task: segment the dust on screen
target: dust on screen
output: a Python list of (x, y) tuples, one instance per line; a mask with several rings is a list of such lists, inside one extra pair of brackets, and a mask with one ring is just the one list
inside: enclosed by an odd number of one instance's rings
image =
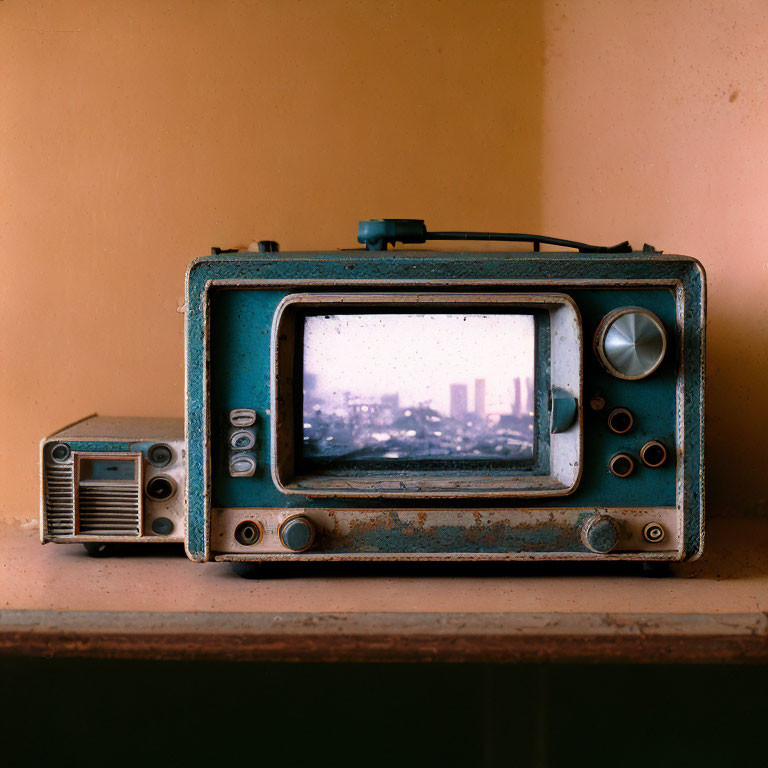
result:
[(533, 314), (341, 314), (306, 317), (304, 327), (303, 362), (303, 457), (310, 459), (331, 459), (339, 461), (497, 459), (509, 461), (531, 460), (534, 455), (534, 410), (535, 328)]

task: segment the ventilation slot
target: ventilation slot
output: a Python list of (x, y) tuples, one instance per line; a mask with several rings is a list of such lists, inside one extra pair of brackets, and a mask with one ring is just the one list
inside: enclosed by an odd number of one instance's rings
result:
[(68, 463), (45, 466), (45, 496), (46, 530), (48, 538), (74, 535), (74, 470), (73, 461)]
[(138, 483), (133, 482), (101, 482), (85, 484), (81, 483), (79, 487), (79, 535), (115, 535), (136, 536), (140, 535), (140, 500)]

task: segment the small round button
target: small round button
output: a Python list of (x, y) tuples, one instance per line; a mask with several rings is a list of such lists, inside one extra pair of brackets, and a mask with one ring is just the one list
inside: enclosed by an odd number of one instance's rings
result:
[(67, 444), (63, 443), (59, 443), (54, 446), (51, 451), (51, 455), (54, 460), (58, 462), (63, 462), (67, 460), (71, 454), (71, 449)]
[(665, 355), (667, 344), (666, 330), (657, 316), (648, 310), (638, 307), (624, 307), (611, 312), (603, 318), (596, 332), (594, 346), (599, 360), (609, 373), (618, 378), (629, 380), (637, 380), (647, 377), (659, 367)]
[(229, 419), (232, 426), (243, 428), (254, 426), (257, 416), (255, 410), (242, 408), (230, 411)]
[(583, 524), (581, 535), (582, 541), (586, 547), (594, 552), (602, 554), (606, 554), (613, 550), (617, 544), (619, 539), (619, 529), (617, 524), (609, 515), (599, 515), (588, 518)]
[(279, 527), (278, 532), (281, 543), (287, 548), (295, 552), (301, 552), (307, 550), (313, 543), (315, 536), (315, 528), (311, 521), (303, 515), (299, 515), (283, 521)]
[(231, 456), (229, 462), (229, 467), (230, 475), (234, 477), (250, 477), (255, 474), (256, 466), (256, 460), (252, 455), (245, 453), (236, 453)]
[(151, 526), (153, 533), (160, 535), (169, 535), (173, 529), (173, 523), (168, 517), (158, 517), (153, 520)]
[(600, 411), (605, 407), (606, 403), (605, 398), (601, 396), (593, 396), (590, 400), (590, 406), (592, 410), (596, 411)]
[(168, 465), (172, 458), (172, 452), (169, 446), (165, 444), (157, 444), (150, 446), (147, 452), (147, 459), (149, 463), (156, 467), (164, 467)]
[(254, 447), (255, 443), (255, 434), (252, 430), (246, 429), (234, 431), (230, 436), (230, 445), (234, 450), (245, 451)]
[(645, 525), (642, 532), (644, 539), (650, 543), (659, 543), (664, 540), (666, 533), (664, 528), (659, 522), (652, 522)]
[(168, 477), (162, 475), (151, 478), (146, 485), (146, 493), (149, 498), (156, 501), (165, 501), (171, 498), (174, 494), (176, 490), (176, 486), (173, 480)]

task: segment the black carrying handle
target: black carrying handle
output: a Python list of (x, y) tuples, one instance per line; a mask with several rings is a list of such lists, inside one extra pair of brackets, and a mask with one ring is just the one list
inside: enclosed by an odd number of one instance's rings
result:
[(430, 240), (446, 240), (528, 242), (533, 243), (535, 251), (539, 251), (541, 243), (576, 249), (584, 253), (629, 253), (633, 250), (628, 240), (613, 246), (597, 246), (577, 241), (537, 235), (516, 233), (472, 232), (453, 231), (439, 232), (428, 232), (424, 220), (406, 219), (375, 219), (359, 222), (358, 233), (358, 242), (365, 245), (367, 250), (384, 251), (389, 244), (393, 246), (398, 242), (405, 244), (422, 244)]

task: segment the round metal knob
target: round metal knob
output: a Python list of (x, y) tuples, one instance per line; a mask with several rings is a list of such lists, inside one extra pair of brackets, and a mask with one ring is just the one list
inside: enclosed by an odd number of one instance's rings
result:
[(307, 550), (313, 543), (315, 536), (315, 528), (311, 521), (303, 515), (299, 515), (285, 520), (280, 525), (278, 531), (280, 541), (286, 548), (296, 552), (301, 552)]
[(147, 451), (147, 459), (149, 463), (156, 467), (165, 467), (170, 463), (173, 456), (171, 449), (168, 445), (162, 443), (151, 445)]
[(582, 541), (587, 548), (594, 552), (602, 554), (606, 554), (613, 550), (617, 544), (619, 539), (619, 529), (617, 524), (610, 516), (604, 515), (598, 515), (587, 519), (583, 524), (581, 535)]
[(621, 379), (634, 380), (643, 378), (654, 372), (660, 365), (666, 352), (667, 342), (666, 332), (662, 323), (654, 313), (639, 307), (625, 307), (613, 311), (604, 317), (599, 326), (595, 338), (595, 352), (603, 365), (609, 373)]

